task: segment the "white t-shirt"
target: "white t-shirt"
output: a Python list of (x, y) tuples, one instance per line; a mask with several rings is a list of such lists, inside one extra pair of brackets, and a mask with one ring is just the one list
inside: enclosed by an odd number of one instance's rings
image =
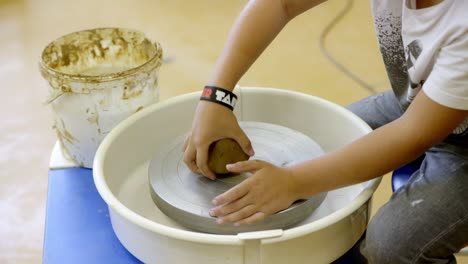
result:
[[(375, 27), (384, 63), (393, 89), (402, 107), (406, 109), (418, 92), (422, 89), (431, 99), (440, 104), (454, 109), (468, 110), (468, 0), (444, 0), (440, 3), (430, 7), (416, 10), (415, 0), (370, 0), (374, 17)], [(457, 134), (468, 134), (468, 118), (453, 132)]]

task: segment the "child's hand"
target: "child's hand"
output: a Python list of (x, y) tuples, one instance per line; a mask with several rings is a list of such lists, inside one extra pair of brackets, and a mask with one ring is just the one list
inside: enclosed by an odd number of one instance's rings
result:
[(250, 141), (240, 127), (234, 114), (231, 110), (221, 105), (210, 102), (200, 101), (196, 110), (193, 122), (191, 134), (186, 139), (183, 147), (184, 153), (184, 161), (192, 172), (202, 174), (207, 177), (214, 180), (217, 176), (209, 169), (207, 164), (208, 160), (208, 152), (210, 144), (223, 138), (231, 138), (237, 141), (246, 154), (250, 156), (254, 154)]
[(280, 168), (266, 162), (257, 160), (250, 160), (228, 165), (227, 167), (229, 171), (237, 173), (244, 172), (253, 172), (254, 174), (236, 186), (224, 193), (214, 198), (213, 203), (218, 206), (210, 210), (210, 215), (218, 218), (217, 222), (221, 224), (226, 223), (233, 223), (236, 225), (251, 224), (288, 207), (296, 200), (296, 184), (289, 169), (284, 168)]

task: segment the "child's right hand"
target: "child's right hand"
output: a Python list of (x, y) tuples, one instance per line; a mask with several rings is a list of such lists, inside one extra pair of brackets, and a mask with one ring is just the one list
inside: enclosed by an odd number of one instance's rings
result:
[(233, 112), (224, 106), (212, 102), (204, 101), (200, 101), (195, 112), (191, 133), (186, 139), (183, 147), (184, 153), (184, 161), (191, 171), (195, 173), (201, 174), (213, 180), (217, 177), (207, 166), (209, 145), (214, 142), (223, 138), (231, 138), (238, 142), (246, 154), (253, 156), (254, 152), (250, 141), (242, 129), (241, 129)]

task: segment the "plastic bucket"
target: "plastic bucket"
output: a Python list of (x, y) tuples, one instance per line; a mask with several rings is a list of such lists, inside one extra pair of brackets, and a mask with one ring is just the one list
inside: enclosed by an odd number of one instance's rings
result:
[(159, 68), (162, 62), (162, 50), (159, 44), (150, 41), (143, 33), (129, 29), (115, 28), (99, 28), (75, 32), (58, 38), (45, 47), (41, 55), (39, 66), (41, 74), (48, 81), (50, 93), (46, 103), (51, 105), (54, 118), (54, 127), (64, 156), (81, 166), (91, 168), (96, 150), (103, 139), (119, 122), (145, 107), (158, 101), (159, 97), (158, 80)]

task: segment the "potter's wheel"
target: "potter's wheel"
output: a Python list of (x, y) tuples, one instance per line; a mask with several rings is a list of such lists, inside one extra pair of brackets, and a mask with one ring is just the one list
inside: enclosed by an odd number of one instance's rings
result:
[[(182, 225), (194, 230), (208, 233), (223, 234), (235, 234), (243, 232), (273, 229), (285, 229), (307, 218), (325, 199), (326, 193), (322, 193), (305, 200), (297, 201), (288, 208), (254, 224), (236, 227), (231, 224), (220, 225), (216, 223), (215, 218), (209, 215), (208, 210), (213, 207), (211, 200), (216, 196), (226, 191), (251, 175), (247, 173), (220, 178), (214, 181), (200, 175), (195, 174), (190, 171), (183, 161), (182, 146), (186, 135), (184, 135), (161, 147), (150, 163), (149, 172), (150, 192), (154, 202), (162, 212)], [(282, 126), (258, 122), (240, 122), (241, 127), (250, 139), (257, 155), (250, 159), (260, 159), (279, 166), (286, 166), (322, 155), (323, 151), (317, 143), (310, 138), (299, 132)]]

